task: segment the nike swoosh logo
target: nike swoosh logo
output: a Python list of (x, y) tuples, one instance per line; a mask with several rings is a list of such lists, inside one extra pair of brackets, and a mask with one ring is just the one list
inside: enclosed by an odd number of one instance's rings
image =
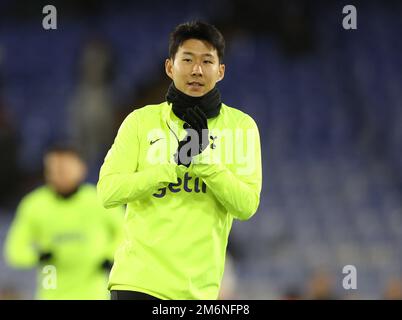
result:
[(152, 140), (150, 141), (150, 145), (152, 145), (156, 142), (164, 138), (157, 138), (159, 139)]

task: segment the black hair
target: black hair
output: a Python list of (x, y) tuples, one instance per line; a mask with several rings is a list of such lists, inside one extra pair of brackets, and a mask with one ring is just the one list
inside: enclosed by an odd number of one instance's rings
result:
[(225, 48), (225, 41), (223, 36), (219, 30), (214, 26), (210, 24), (204, 22), (198, 21), (193, 21), (180, 24), (175, 29), (170, 35), (169, 44), (169, 58), (174, 59), (175, 55), (180, 47), (184, 41), (191, 39), (196, 39), (206, 41), (212, 45), (217, 51), (220, 63), (224, 62), (223, 61)]
[(50, 145), (45, 151), (45, 155), (47, 155), (51, 153), (71, 153), (75, 155), (80, 158), (82, 158), (82, 155), (80, 150), (74, 143), (67, 141), (63, 141), (61, 142), (57, 142)]

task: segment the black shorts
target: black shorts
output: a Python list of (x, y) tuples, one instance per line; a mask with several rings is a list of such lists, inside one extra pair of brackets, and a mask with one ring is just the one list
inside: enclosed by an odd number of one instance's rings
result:
[(119, 290), (112, 290), (111, 293), (111, 300), (161, 300), (153, 296), (140, 292), (133, 291)]

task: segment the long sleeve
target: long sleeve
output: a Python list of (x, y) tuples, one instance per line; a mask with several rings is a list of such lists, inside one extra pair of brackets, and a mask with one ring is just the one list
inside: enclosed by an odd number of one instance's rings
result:
[[(235, 150), (234, 165), (230, 166), (228, 164), (211, 161), (211, 155), (214, 151), (209, 147), (202, 153), (194, 158), (194, 162), (192, 165), (193, 172), (202, 179), (218, 200), (235, 218), (242, 220), (248, 220), (256, 211), (259, 204), (262, 181), (261, 154), (259, 133), (257, 126), (251, 117), (246, 116), (238, 127), (237, 132), (241, 132), (241, 137), (236, 135), (233, 143)], [(241, 151), (246, 152), (246, 157), (241, 156)]]
[(104, 211), (105, 224), (109, 232), (109, 239), (108, 244), (106, 248), (106, 258), (111, 261), (113, 261), (115, 252), (123, 238), (124, 222), (124, 211), (123, 207), (118, 207), (110, 209)]
[(173, 182), (177, 182), (176, 165), (171, 163), (161, 164), (149, 167), (141, 171), (137, 171), (140, 143), (138, 132), (139, 128), (139, 121), (137, 117), (135, 110), (124, 120), (115, 139), (114, 143), (105, 158), (104, 163), (101, 168), (99, 180), (97, 186), (99, 196), (105, 208), (110, 208), (129, 203), (151, 194), (168, 183)]
[(4, 247), (4, 257), (8, 264), (14, 267), (21, 268), (29, 268), (35, 266), (38, 262), (38, 253), (34, 246), (34, 238), (35, 240), (34, 231), (34, 223), (30, 214), (30, 206), (27, 202), (22, 201), (17, 210), (16, 216), (11, 225), (7, 235)]

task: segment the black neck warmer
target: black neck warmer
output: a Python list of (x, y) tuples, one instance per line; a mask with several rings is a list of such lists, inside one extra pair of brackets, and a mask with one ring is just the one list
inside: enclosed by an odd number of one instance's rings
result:
[(173, 83), (170, 85), (166, 95), (166, 99), (168, 102), (173, 104), (172, 110), (177, 117), (183, 120), (183, 116), (188, 108), (192, 108), (197, 105), (206, 115), (208, 119), (213, 118), (219, 115), (221, 106), (221, 98), (219, 90), (215, 87), (210, 91), (206, 94), (200, 97), (193, 97), (186, 94), (178, 90)]

